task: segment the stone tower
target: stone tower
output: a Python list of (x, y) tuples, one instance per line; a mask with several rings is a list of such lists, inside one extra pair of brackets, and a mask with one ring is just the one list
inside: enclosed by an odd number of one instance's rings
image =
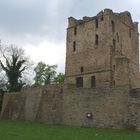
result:
[(78, 20), (72, 17), (68, 18), (67, 38), (66, 59), (66, 68), (65, 73), (66, 71), (65, 83), (78, 87), (88, 88), (103, 87), (111, 87), (128, 86), (133, 88), (135, 87), (139, 87), (140, 83), (139, 76), (139, 41), (138, 24), (137, 22), (133, 22), (130, 13), (126, 11), (121, 13), (113, 13), (113, 11), (109, 9), (104, 9), (106, 10), (100, 12), (94, 17), (83, 17), (83, 19)]

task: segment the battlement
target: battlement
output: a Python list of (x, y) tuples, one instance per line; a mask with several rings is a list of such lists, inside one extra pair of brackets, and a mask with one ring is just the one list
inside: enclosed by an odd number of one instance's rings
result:
[(73, 17), (69, 17), (68, 20), (68, 28), (69, 28), (80, 25), (80, 24), (84, 24), (85, 22), (89, 22), (89, 21), (98, 19), (99, 17), (101, 20), (102, 22), (104, 18), (104, 16), (110, 15), (111, 17), (111, 15), (114, 16), (116, 16), (116, 17), (121, 19), (123, 21), (126, 15), (129, 19), (130, 19), (133, 24), (134, 28), (136, 28), (137, 32), (138, 30), (138, 22), (132, 22), (132, 20), (130, 12), (126, 11), (119, 13), (115, 13), (110, 9), (105, 9), (101, 11), (95, 16), (91, 17), (84, 16), (82, 19), (76, 19)]

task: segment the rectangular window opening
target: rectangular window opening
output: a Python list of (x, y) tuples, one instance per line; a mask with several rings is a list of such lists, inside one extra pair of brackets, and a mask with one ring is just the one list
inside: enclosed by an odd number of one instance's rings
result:
[(84, 72), (84, 67), (81, 67), (80, 70), (82, 72)]
[(76, 50), (76, 42), (74, 40), (73, 45), (73, 52), (77, 51)]
[(98, 19), (95, 20), (96, 24), (95, 22), (96, 25), (96, 28), (98, 28)]
[(77, 35), (77, 27), (74, 27), (74, 35)]
[(113, 70), (115, 73), (115, 69), (116, 69), (114, 64), (113, 66)]
[(112, 31), (113, 32), (115, 32), (115, 25), (114, 21), (111, 21)]
[(129, 38), (131, 38), (131, 29), (129, 29)]
[(95, 40), (95, 44), (98, 45), (99, 43), (98, 39), (99, 41), (99, 37), (96, 33)]
[(96, 78), (97, 77), (93, 76), (91, 78), (91, 88), (95, 88), (96, 86)]
[(76, 87), (79, 88), (81, 87), (82, 89), (83, 85), (83, 77), (77, 77), (76, 80)]

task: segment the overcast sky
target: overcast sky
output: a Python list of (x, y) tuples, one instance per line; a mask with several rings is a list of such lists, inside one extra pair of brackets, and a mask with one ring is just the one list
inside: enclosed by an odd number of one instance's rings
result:
[(23, 47), (28, 55), (30, 55), (31, 59), (36, 62), (42, 61), (48, 64), (58, 64), (58, 71), (64, 72), (65, 62), (66, 38), (67, 18), (71, 16), (79, 19), (85, 16), (94, 16), (100, 11), (106, 8), (113, 9), (114, 12), (118, 12), (129, 11), (131, 14), (134, 21), (140, 21), (140, 0), (0, 0), (0, 38), (3, 43), (17, 44), (19, 46)]

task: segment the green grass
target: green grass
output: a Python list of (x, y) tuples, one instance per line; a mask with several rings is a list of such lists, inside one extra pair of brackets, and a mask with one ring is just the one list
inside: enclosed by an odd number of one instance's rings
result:
[(14, 121), (4, 120), (0, 120), (0, 140), (139, 140), (140, 138), (140, 132), (121, 130), (104, 129), (90, 128), (84, 128), (68, 126), (61, 126), (42, 124), (38, 123), (24, 122)]

